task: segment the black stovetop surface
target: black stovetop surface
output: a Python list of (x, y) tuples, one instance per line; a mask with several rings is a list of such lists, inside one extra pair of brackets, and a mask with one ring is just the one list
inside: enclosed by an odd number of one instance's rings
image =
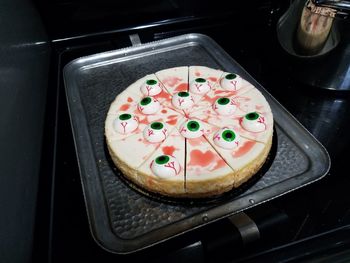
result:
[[(62, 79), (62, 67), (75, 58), (131, 45), (128, 35), (138, 33), (142, 43), (185, 33), (202, 33), (211, 37), (220, 45), (257, 80), (321, 142), (329, 152), (332, 163), (329, 174), (322, 180), (283, 196), (253, 209), (250, 214), (260, 214), (264, 211), (271, 211), (271, 217), (282, 214), (284, 218), (276, 230), (272, 224), (261, 240), (235, 251), (229, 251), (227, 258), (245, 262), (254, 262), (254, 255), (259, 255), (260, 259), (295, 260), (295, 252), (301, 255), (310, 253), (325, 254), (336, 249), (343, 250), (349, 247), (347, 237), (348, 229), (337, 230), (350, 224), (350, 199), (347, 194), (350, 178), (347, 174), (348, 151), (350, 144), (349, 128), (350, 98), (348, 93), (325, 90), (309, 86), (297, 80), (293, 74), (293, 63), (280, 47), (276, 38), (275, 26), (277, 18), (283, 13), (285, 7), (267, 1), (249, 11), (249, 16), (231, 10), (220, 16), (217, 12), (194, 14), (188, 6), (187, 14), (180, 6), (175, 12), (164, 14), (162, 23), (152, 23), (142, 16), (134, 21), (136, 26), (125, 27), (122, 23), (116, 31), (110, 24), (96, 23), (95, 27), (80, 25), (69, 27), (69, 21), (73, 20), (69, 16), (60, 29), (47, 14), (43, 17), (51, 37), (53, 50), (45, 132), (42, 180), (40, 181), (38, 225), (36, 233), (36, 241), (35, 258), (57, 262), (72, 260), (92, 262), (97, 260), (103, 262), (127, 261), (140, 258), (157, 262), (187, 260), (193, 262), (202, 262), (205, 256), (200, 241), (209, 237), (218, 229), (227, 222), (223, 220), (211, 226), (199, 229), (135, 255), (123, 256), (115, 255), (105, 251), (97, 245), (91, 236), (86, 212)], [(233, 39), (226, 34), (233, 29), (238, 37)], [(85, 14), (86, 21), (99, 21), (100, 16), (87, 19)], [(49, 8), (39, 2), (40, 10)], [(91, 9), (80, 9), (90, 14)], [(174, 15), (174, 19), (164, 20)]]

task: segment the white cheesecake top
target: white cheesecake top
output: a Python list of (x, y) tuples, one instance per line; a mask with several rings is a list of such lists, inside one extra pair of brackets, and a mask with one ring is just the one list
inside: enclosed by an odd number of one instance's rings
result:
[[(273, 131), (273, 116), (268, 103), (259, 90), (235, 72), (228, 72), (203, 66), (182, 66), (159, 71), (153, 74), (149, 74), (133, 83), (117, 96), (110, 106), (105, 123), (105, 134), (110, 153), (130, 168), (135, 169), (134, 176), (148, 186), (159, 187), (159, 182), (167, 181), (176, 183), (175, 191), (183, 193), (190, 192), (206, 192), (200, 186), (196, 186), (199, 182), (224, 177), (230, 174), (235, 173), (256, 159), (265, 150), (265, 145), (270, 142)], [(207, 190), (215, 191), (215, 185), (206, 184)], [(148, 175), (148, 179), (144, 179), (144, 175)]]

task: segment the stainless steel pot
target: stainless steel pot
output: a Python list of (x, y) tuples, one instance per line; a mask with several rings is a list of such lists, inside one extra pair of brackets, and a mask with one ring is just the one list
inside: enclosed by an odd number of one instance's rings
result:
[(280, 19), (277, 24), (277, 34), (279, 42), (284, 50), (290, 55), (294, 74), (298, 79), (310, 85), (327, 89), (342, 90), (350, 90), (350, 21), (349, 17), (350, 11), (350, 1), (332, 0), (295, 0), (286, 12)]

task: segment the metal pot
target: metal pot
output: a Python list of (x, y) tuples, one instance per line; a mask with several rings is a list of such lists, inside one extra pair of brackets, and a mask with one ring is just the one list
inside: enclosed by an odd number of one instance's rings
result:
[(350, 1), (344, 1), (334, 0), (330, 1), (320, 0), (295, 0), (286, 12), (280, 19), (277, 24), (277, 35), (279, 42), (284, 50), (290, 55), (294, 76), (303, 82), (313, 86), (329, 89), (340, 90), (350, 90), (350, 24), (348, 19), (350, 11)]

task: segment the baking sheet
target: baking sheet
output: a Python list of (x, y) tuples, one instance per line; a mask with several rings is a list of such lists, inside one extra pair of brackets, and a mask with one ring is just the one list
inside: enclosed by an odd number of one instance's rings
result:
[[(324, 147), (259, 84), (217, 44), (208, 36), (197, 34), (189, 34), (114, 51), (92, 55), (77, 59), (64, 66), (64, 78), (70, 116), (87, 212), (92, 234), (97, 243), (107, 250), (114, 253), (125, 254), (141, 250), (193, 229), (267, 201), (313, 182), (326, 175), (330, 167), (330, 158)], [(232, 72), (236, 72), (256, 86), (263, 93), (270, 105), (274, 115), (277, 150), (273, 161), (263, 177), (248, 189), (239, 195), (219, 202), (206, 204), (200, 202), (180, 203), (171, 203), (147, 197), (131, 188), (117, 175), (118, 171), (110, 161), (104, 138), (104, 123), (110, 104), (118, 94), (139, 78), (166, 68), (191, 65), (200, 65)]]

